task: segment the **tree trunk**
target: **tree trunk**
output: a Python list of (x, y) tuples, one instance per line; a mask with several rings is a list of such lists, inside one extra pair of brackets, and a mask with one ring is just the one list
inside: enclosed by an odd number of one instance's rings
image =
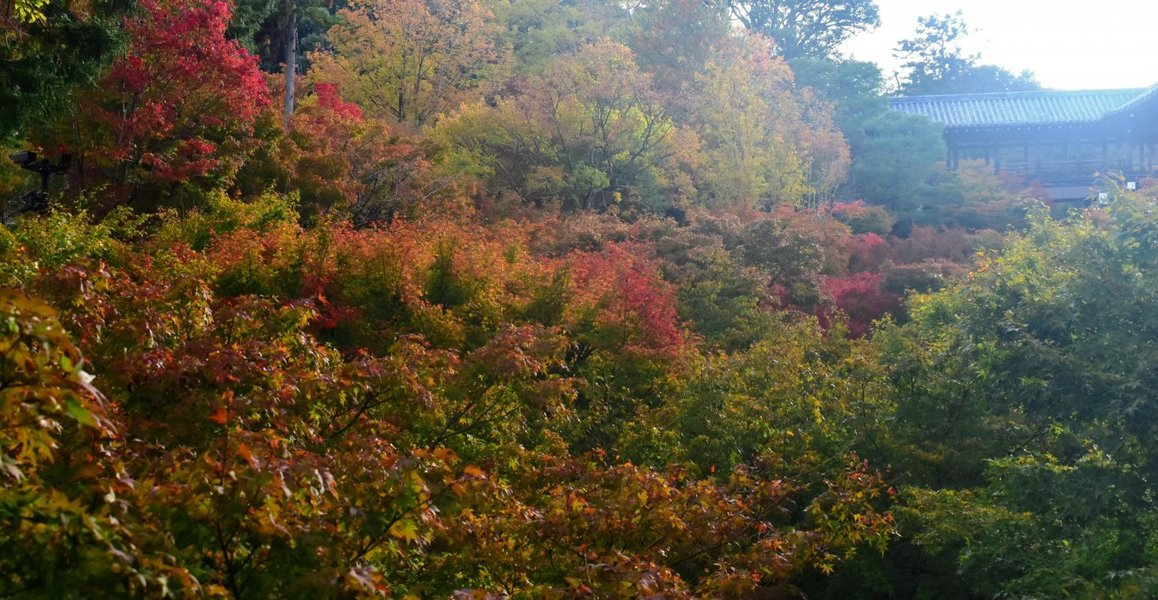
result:
[(296, 17), (296, 6), (291, 1), (289, 12), (286, 41), (285, 79), (284, 120), (285, 128), (289, 130), (294, 107), (296, 71), (297, 67), (298, 39)]

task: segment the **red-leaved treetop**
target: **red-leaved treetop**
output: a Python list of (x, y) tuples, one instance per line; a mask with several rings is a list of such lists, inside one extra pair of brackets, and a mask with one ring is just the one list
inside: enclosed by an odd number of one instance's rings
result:
[(83, 184), (109, 183), (122, 203), (142, 185), (183, 181), (206, 176), (221, 178), (230, 176), (244, 158), (259, 111), (269, 103), (268, 92), (253, 55), (224, 35), (231, 16), (231, 4), (220, 0), (140, 0), (140, 10), (123, 23), (129, 39), (127, 53), (115, 62), (99, 87), (80, 99), (87, 125), (79, 128), (80, 176)]
[(685, 335), (677, 316), (674, 290), (661, 279), (655, 265), (651, 264), (638, 248), (627, 245), (609, 244), (599, 253), (583, 253), (575, 256), (570, 266), (575, 289), (572, 320), (584, 321), (583, 313), (590, 310), (595, 329), (592, 338), (600, 345), (640, 355), (673, 356), (684, 346)]

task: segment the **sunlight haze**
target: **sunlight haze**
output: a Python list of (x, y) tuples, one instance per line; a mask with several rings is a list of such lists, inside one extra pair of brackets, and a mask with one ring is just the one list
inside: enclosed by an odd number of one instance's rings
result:
[(892, 56), (898, 40), (913, 37), (918, 17), (960, 11), (972, 32), (962, 44), (968, 51), (981, 53), (981, 64), (995, 64), (1014, 72), (1029, 69), (1043, 87), (1061, 89), (1101, 89), (1147, 87), (1158, 82), (1158, 67), (1153, 59), (1158, 55), (1158, 38), (1152, 31), (1158, 12), (1158, 5), (1149, 0), (1105, 0), (1097, 3), (1045, 0), (878, 0), (881, 22), (879, 29), (853, 37), (842, 48), (848, 57), (879, 63), (888, 81), (901, 62)]

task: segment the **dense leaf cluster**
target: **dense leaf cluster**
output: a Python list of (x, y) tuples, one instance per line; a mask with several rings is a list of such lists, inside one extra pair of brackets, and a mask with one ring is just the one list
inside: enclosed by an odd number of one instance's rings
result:
[[(1055, 221), (1041, 209), (1025, 217), (1018, 185), (975, 170), (944, 171), (939, 131), (928, 122), (885, 111), (877, 68), (828, 55), (842, 36), (876, 21), (873, 2), (736, 2), (730, 7), (781, 39), (731, 31), (728, 5), (685, 0), (626, 5), (601, 2), (408, 0), (83, 3), (18, 0), (4, 30), (7, 94), (26, 103), (0, 123), (43, 154), (75, 156), (45, 215), (7, 215), (0, 231), (0, 595), (19, 597), (816, 597), (821, 598), (1154, 597), (1158, 534), (1154, 495), (1156, 202), (1152, 196), (1118, 191), (1107, 206)], [(263, 75), (293, 50), (296, 35), (306, 49), (302, 81)], [(0, 172), (0, 194), (23, 184), (12, 166)], [(82, 61), (57, 43), (72, 38), (92, 45)], [(49, 61), (42, 84), (27, 84), (33, 58)]]
[[(11, 233), (4, 258), (4, 281), (50, 299), (58, 311), (16, 294), (5, 295), (7, 392), (6, 522), (19, 525), (1, 558), (8, 593), (233, 595), (446, 594), (462, 589), (535, 594), (736, 595), (752, 589), (789, 589), (802, 571), (831, 569), (866, 544), (883, 549), (894, 529), (879, 475), (853, 454), (881, 409), (880, 378), (867, 343), (824, 334), (814, 325), (756, 311), (765, 328), (749, 349), (714, 355), (676, 314), (682, 303), (661, 272), (668, 263), (641, 231), (593, 251), (569, 243), (559, 221), (528, 227), (433, 219), (360, 232), (340, 224), (303, 230), (285, 201), (271, 197), (249, 205), (222, 199), (206, 210), (161, 219), (142, 241), (122, 242), (131, 231), (84, 225), (85, 217), (26, 220)], [(65, 266), (38, 270), (21, 268), (22, 259)]]

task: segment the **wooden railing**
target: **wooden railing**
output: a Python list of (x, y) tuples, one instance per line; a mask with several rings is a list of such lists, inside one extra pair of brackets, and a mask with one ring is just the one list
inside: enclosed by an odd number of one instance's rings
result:
[(1128, 177), (1134, 175), (1130, 158), (1108, 160), (1099, 159), (1077, 160), (1079, 159), (1047, 161), (1043, 160), (1025, 161), (995, 161), (994, 166), (996, 171), (1048, 183), (1073, 183), (1077, 184), (1092, 183), (1098, 174), (1107, 175), (1121, 172)]

